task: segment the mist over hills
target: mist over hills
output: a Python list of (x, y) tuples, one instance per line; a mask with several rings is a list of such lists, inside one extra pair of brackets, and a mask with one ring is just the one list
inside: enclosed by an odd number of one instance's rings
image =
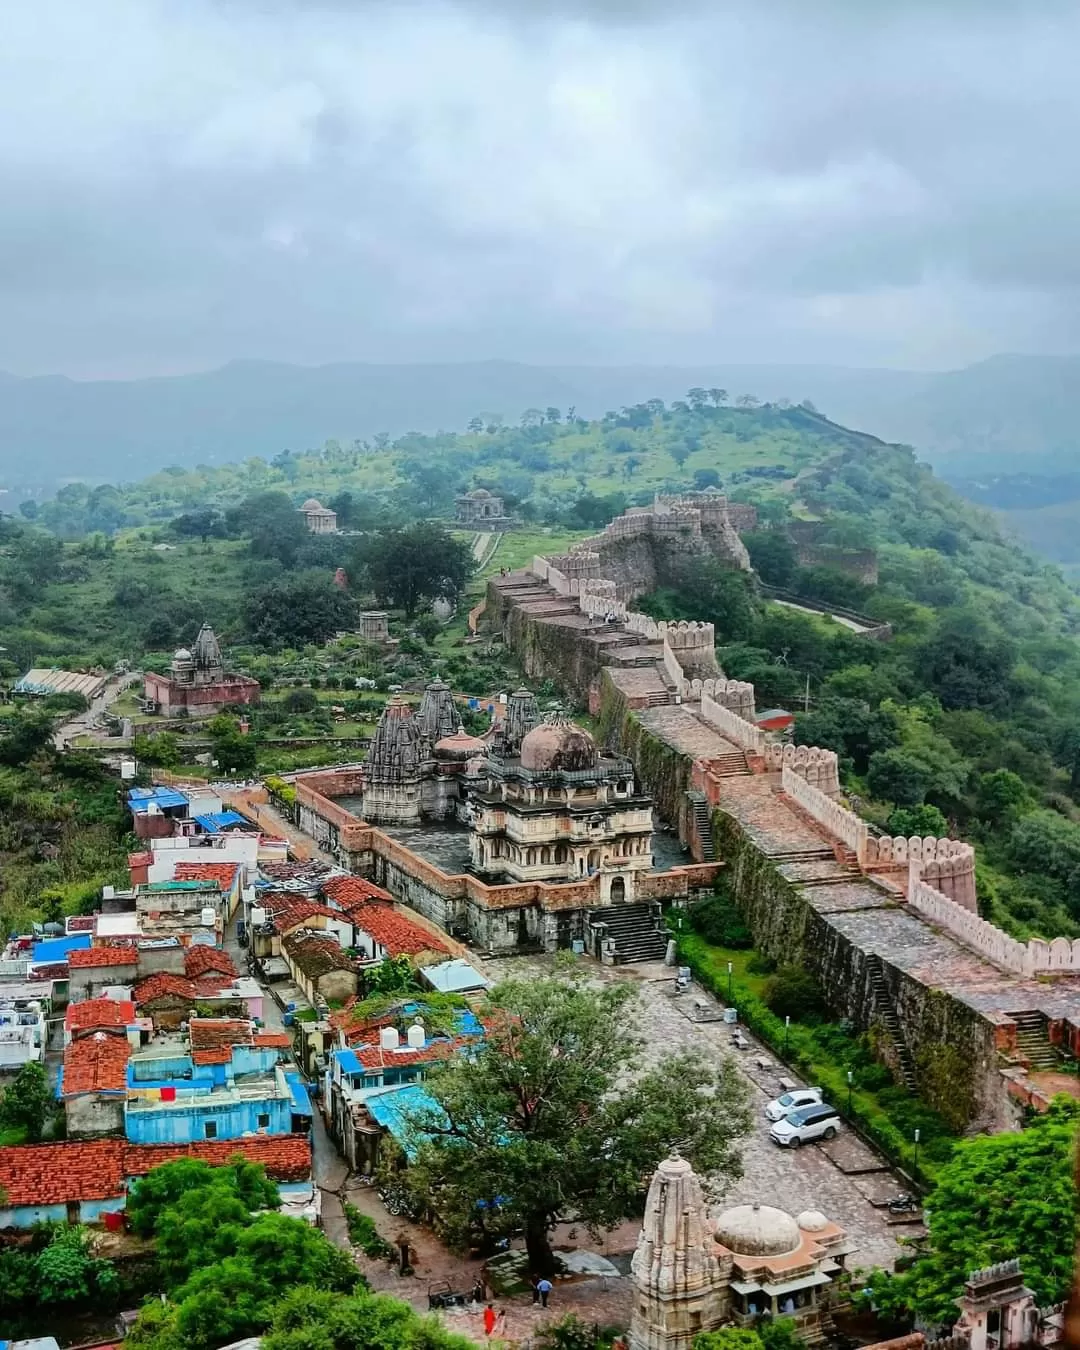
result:
[(205, 373), (124, 381), (77, 382), (60, 376), (22, 378), (0, 373), (0, 485), (17, 490), (49, 491), (65, 480), (132, 481), (169, 465), (215, 464), (316, 446), (331, 438), (347, 441), (376, 434), (463, 428), (474, 415), (515, 421), (528, 407), (573, 407), (585, 418), (652, 397), (680, 399), (691, 386), (724, 387), (732, 398), (747, 392), (765, 400), (808, 398), (834, 421), (908, 444), (947, 474), (1048, 473), (1074, 467), (1080, 421), (1080, 357), (999, 356), (962, 370), (935, 373), (814, 366), (757, 365), (590, 367), (538, 367), (506, 361), (407, 365), (339, 364), (311, 367), (242, 360)]

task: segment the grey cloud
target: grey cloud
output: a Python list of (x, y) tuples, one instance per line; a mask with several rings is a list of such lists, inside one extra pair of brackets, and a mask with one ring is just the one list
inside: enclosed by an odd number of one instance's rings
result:
[(1080, 14), (1063, 4), (883, 5), (611, 0), (354, 3), (128, 0), (44, 0), (9, 8), (0, 21), (0, 369), (117, 374), (207, 366), (240, 355), (304, 361), (508, 356), (528, 360), (785, 360), (949, 364), (1003, 349), (1075, 346), (1079, 190), (1070, 171), (1080, 112), (1071, 66)]

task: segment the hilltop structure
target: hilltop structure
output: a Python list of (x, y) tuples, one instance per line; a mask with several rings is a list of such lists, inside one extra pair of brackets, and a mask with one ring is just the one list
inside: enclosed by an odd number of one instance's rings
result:
[(458, 523), (480, 530), (505, 529), (514, 522), (505, 513), (503, 499), (482, 488), (477, 488), (455, 498), (455, 518)]
[(308, 499), (300, 506), (299, 510), (309, 531), (316, 534), (324, 534), (336, 532), (338, 527), (336, 511), (325, 507), (314, 497)]
[(220, 645), (213, 629), (204, 622), (191, 649), (181, 647), (175, 652), (167, 675), (147, 673), (144, 682), (144, 697), (151, 710), (169, 716), (182, 712), (204, 715), (214, 714), (229, 706), (243, 706), (258, 703), (261, 691), (258, 681), (250, 677), (226, 672)]

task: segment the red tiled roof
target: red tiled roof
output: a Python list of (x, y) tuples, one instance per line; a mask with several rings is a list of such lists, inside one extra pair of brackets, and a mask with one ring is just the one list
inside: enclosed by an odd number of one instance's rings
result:
[(123, 1161), (127, 1143), (123, 1139), (110, 1138), (81, 1142), (65, 1142), (0, 1149), (0, 1185), (6, 1194), (8, 1206), (42, 1206), (112, 1198), (123, 1194)]
[(155, 1167), (182, 1157), (194, 1157), (214, 1165), (224, 1165), (239, 1154), (250, 1162), (263, 1165), (271, 1178), (281, 1181), (307, 1180), (311, 1173), (311, 1151), (307, 1137), (303, 1135), (282, 1135), (278, 1136), (259, 1136), (238, 1140), (200, 1141), (186, 1145), (126, 1145), (125, 1174), (130, 1177), (144, 1175)]
[(178, 862), (175, 866), (173, 879), (177, 881), (206, 881), (216, 883), (222, 891), (228, 891), (232, 888), (240, 863), (233, 863)]
[(148, 850), (144, 850), (130, 853), (127, 859), (129, 870), (151, 865), (153, 861), (153, 853)]
[(353, 1049), (361, 1065), (366, 1069), (376, 1070), (436, 1062), (446, 1058), (456, 1049), (470, 1043), (466, 1038), (459, 1038), (453, 1041), (436, 1040), (421, 1048), (412, 1049), (384, 1050), (377, 1044), (355, 1045)]
[(392, 902), (392, 897), (388, 891), (361, 877), (349, 875), (332, 878), (322, 883), (321, 891), (347, 912), (351, 907), (373, 900)]
[(69, 917), (66, 922), (66, 930), (69, 934), (77, 932), (93, 931), (95, 922), (95, 915), (78, 915)]
[(168, 972), (156, 972), (135, 985), (133, 992), (135, 1003), (142, 1006), (167, 997), (180, 998), (193, 1003), (197, 996), (196, 984), (186, 977)]
[(203, 1048), (205, 1049), (192, 1050), (192, 1059), (195, 1064), (200, 1066), (229, 1064), (233, 1056), (233, 1047), (228, 1045)]
[(337, 910), (310, 900), (301, 899), (291, 905), (277, 910), (273, 916), (273, 922), (280, 935), (305, 924), (312, 918), (323, 917), (342, 922), (347, 921), (347, 917), (341, 910)]
[(219, 1018), (192, 1018), (189, 1023), (189, 1035), (193, 1062), (198, 1065), (223, 1064), (231, 1061), (234, 1045), (253, 1045), (253, 1027), (249, 1021), (241, 1019)]
[(211, 972), (207, 975), (196, 979), (193, 983), (198, 997), (212, 999), (221, 997), (231, 986), (233, 982), (232, 978), (220, 973)]
[(271, 1032), (266, 1031), (255, 1033), (252, 1044), (260, 1048), (276, 1048), (289, 1049), (292, 1044), (292, 1037), (286, 1032)]
[(224, 1165), (237, 1155), (265, 1167), (268, 1175), (279, 1181), (304, 1181), (311, 1175), (311, 1151), (304, 1135), (282, 1135), (223, 1141), (201, 1141), (186, 1145), (134, 1145), (116, 1138), (15, 1147), (0, 1150), (0, 1184), (11, 1207), (65, 1204), (70, 1201), (105, 1200), (124, 1195), (124, 1177), (139, 1178), (158, 1166), (182, 1157), (195, 1157), (214, 1165)]
[(126, 1086), (126, 1066), (131, 1053), (131, 1048), (125, 1034), (98, 1030), (73, 1041), (66, 1049), (64, 1057), (62, 1092), (64, 1098), (95, 1092), (122, 1093)]
[(354, 924), (386, 949), (391, 956), (408, 955), (417, 955), (424, 952), (443, 952), (449, 954), (450, 948), (441, 940), (422, 926), (389, 905), (378, 903), (371, 903), (353, 911), (350, 916)]
[(184, 955), (185, 974), (193, 979), (213, 971), (235, 977), (237, 970), (229, 954), (223, 950), (202, 944), (197, 944), (186, 949)]
[(95, 968), (117, 965), (136, 965), (138, 958), (135, 947), (128, 945), (103, 945), (81, 950), (74, 950), (69, 953), (68, 962), (70, 969)]
[(317, 934), (306, 934), (301, 931), (291, 933), (282, 939), (282, 947), (304, 974), (315, 980), (333, 970), (354, 970), (354, 963), (347, 957), (337, 941), (333, 937)]
[(65, 1017), (65, 1028), (69, 1031), (115, 1027), (125, 1028), (136, 1020), (135, 1002), (117, 1000), (106, 998), (95, 998), (68, 1005)]
[(27, 978), (32, 981), (67, 980), (69, 971), (67, 961), (36, 966), (29, 970)]

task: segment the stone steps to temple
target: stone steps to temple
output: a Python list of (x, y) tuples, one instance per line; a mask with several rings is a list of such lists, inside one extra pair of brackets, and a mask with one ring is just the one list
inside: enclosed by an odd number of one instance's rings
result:
[(588, 920), (593, 923), (603, 923), (606, 927), (606, 936), (613, 942), (616, 962), (622, 964), (662, 960), (666, 954), (670, 934), (657, 927), (658, 920), (656, 908), (651, 904), (624, 904), (591, 911)]
[(885, 981), (881, 958), (875, 953), (867, 957), (868, 970), (875, 1010), (892, 1044), (896, 1056), (898, 1073), (905, 1086), (913, 1093), (916, 1089), (915, 1065), (905, 1040), (902, 1025), (896, 1012)]
[(1050, 1069), (1060, 1066), (1061, 1060), (1059, 1053), (1049, 1040), (1046, 1019), (1042, 1013), (1034, 1010), (1008, 1014), (1017, 1025), (1016, 1041), (1018, 1054), (1029, 1063), (1032, 1068), (1041, 1069)]

